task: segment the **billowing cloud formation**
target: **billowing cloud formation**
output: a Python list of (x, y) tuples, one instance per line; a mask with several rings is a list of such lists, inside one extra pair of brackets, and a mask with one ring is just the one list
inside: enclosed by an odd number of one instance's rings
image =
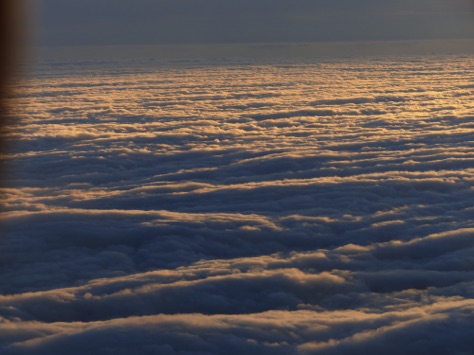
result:
[(17, 123), (5, 136), (15, 148), (1, 160), (10, 173), (3, 195), (0, 295), (0, 354), (243, 354), (401, 354), (469, 354), (474, 346), (470, 330), (474, 317), (474, 256), (473, 84), (474, 62), (470, 56), (448, 56), (435, 58), (362, 59), (274, 65), (221, 62), (218, 66), (192, 62), (134, 68), (121, 62), (54, 63), (17, 88)]
[(445, 38), (472, 38), (474, 33), (472, 1), (468, 0), (331, 0), (177, 0), (70, 0), (66, 2), (59, 0), (41, 0), (39, 6), (41, 17), (42, 42), (47, 44), (60, 45), (190, 43), (288, 42), (342, 40), (371, 40)]

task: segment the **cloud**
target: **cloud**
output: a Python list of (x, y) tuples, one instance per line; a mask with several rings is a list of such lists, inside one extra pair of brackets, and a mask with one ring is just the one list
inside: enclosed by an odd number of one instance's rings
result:
[[(23, 328), (17, 328), (16, 332), (18, 339), (28, 333), (43, 332), (50, 336), (21, 342), (1, 349), (7, 354), (35, 354), (58, 353), (66, 350), (74, 354), (88, 353), (99, 354), (110, 352), (122, 354), (142, 348), (144, 353), (151, 351), (164, 354), (197, 353), (218, 354), (222, 353), (237, 354), (245, 351), (255, 355), (259, 352), (281, 354), (290, 352), (327, 354), (340, 353), (355, 354), (363, 351), (368, 354), (376, 354), (382, 350), (394, 355), (400, 351), (428, 351), (441, 354), (450, 351), (468, 353), (472, 344), (468, 332), (472, 316), (462, 316), (472, 308), (472, 301), (437, 302), (434, 306), (409, 309), (403, 312), (388, 312), (382, 315), (360, 311), (321, 312), (307, 311), (288, 312), (284, 311), (274, 311), (255, 314), (206, 316), (202, 314), (140, 317), (113, 320), (105, 322), (63, 324), (59, 323), (45, 324), (26, 323)], [(1, 325), (4, 331), (11, 329), (8, 322)], [(323, 341), (329, 334), (333, 337), (331, 341)], [(447, 328), (448, 320), (455, 320), (448, 323), (454, 328)], [(435, 333), (440, 336), (431, 337)]]
[(361, 59), (275, 64), (215, 61), (211, 65), (200, 62), (133, 63), (123, 62), (110, 70), (110, 62), (52, 62), (40, 68), (37, 76), (17, 85), (17, 124), (3, 135), (14, 147), (0, 161), (8, 172), (2, 192), (0, 286), (0, 350), (2, 354), (116, 353), (205, 354), (240, 353), (302, 354), (411, 353), (468, 353), (473, 345), (467, 330), (473, 318), (473, 209), (472, 81), (470, 56)]

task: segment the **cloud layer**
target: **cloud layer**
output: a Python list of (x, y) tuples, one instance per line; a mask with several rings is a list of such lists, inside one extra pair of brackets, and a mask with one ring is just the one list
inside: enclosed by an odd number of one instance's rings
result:
[(474, 321), (473, 124), (473, 58), (466, 56), (361, 59), (268, 65), (183, 63), (128, 70), (101, 62), (53, 63), (16, 89), (17, 124), (4, 135), (14, 149), (2, 157), (2, 167), (9, 171), (2, 194), (2, 220), (0, 298), (0, 353), (5, 354), (130, 354), (291, 354), (469, 354), (474, 346), (469, 326)]

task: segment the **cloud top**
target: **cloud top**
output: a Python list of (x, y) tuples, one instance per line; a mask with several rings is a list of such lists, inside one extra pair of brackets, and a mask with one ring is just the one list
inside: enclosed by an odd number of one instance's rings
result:
[(272, 64), (222, 61), (143, 66), (120, 62), (111, 69), (110, 62), (46, 62), (36, 77), (17, 85), (17, 124), (3, 135), (15, 147), (0, 160), (9, 173), (2, 194), (2, 222), (0, 296), (0, 353), (5, 354), (224, 354), (401, 354), (468, 354), (474, 346), (469, 330), (473, 320), (474, 168), (472, 108), (474, 62), (470, 56), (338, 60)]

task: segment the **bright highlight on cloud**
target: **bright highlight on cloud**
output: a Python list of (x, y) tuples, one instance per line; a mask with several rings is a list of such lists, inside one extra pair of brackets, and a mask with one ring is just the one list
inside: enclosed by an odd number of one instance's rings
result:
[(448, 56), (301, 62), (297, 64), (187, 63), (124, 70), (121, 63), (53, 63), (17, 88), (18, 123), (6, 136), (15, 148), (1, 160), (11, 173), (3, 192), (2, 222), (7, 231), (1, 239), (0, 354), (243, 354), (469, 354), (474, 347), (470, 328), (474, 319), (474, 207), (473, 94), (474, 60), (469, 56)]

